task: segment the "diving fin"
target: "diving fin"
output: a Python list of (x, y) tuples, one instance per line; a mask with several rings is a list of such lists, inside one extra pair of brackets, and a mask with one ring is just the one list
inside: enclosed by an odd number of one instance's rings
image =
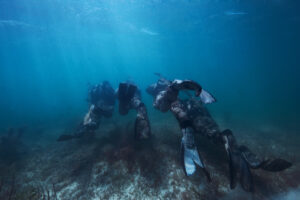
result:
[(192, 149), (186, 148), (182, 143), (181, 148), (183, 161), (183, 165), (185, 173), (188, 176), (190, 176), (194, 174), (196, 170), (196, 163), (201, 167), (203, 168), (203, 164), (199, 157), (199, 155), (196, 149)]
[(202, 90), (200, 94), (200, 98), (201, 100), (204, 104), (208, 104), (216, 102), (216, 99), (208, 92), (203, 89)]
[(211, 178), (209, 173), (206, 169), (204, 164), (194, 143), (194, 137), (191, 128), (187, 128), (183, 130), (184, 135), (182, 139), (181, 146), (181, 156), (183, 168), (186, 175), (186, 176), (190, 176), (194, 174), (196, 170), (196, 165), (198, 165), (204, 172), (209, 182), (210, 180), (211, 182)]
[(252, 174), (249, 168), (248, 164), (245, 160), (245, 159), (241, 157), (240, 164), (240, 181), (241, 185), (244, 190), (249, 192), (253, 192), (254, 189), (253, 182)]
[(85, 126), (81, 123), (77, 129), (77, 132), (76, 133), (72, 135), (68, 134), (64, 134), (60, 135), (58, 139), (56, 140), (59, 142), (67, 141), (70, 140), (82, 137), (87, 130), (86, 131), (87, 127), (88, 126)]
[(230, 180), (230, 185), (231, 189), (234, 189), (236, 187), (237, 183), (238, 173), (239, 175), (241, 185), (245, 191), (252, 192), (254, 187), (253, 186), (253, 181), (252, 174), (250, 170), (248, 162), (242, 156), (240, 152), (235, 152), (229, 151), (229, 160)]
[(265, 161), (260, 161), (262, 160), (258, 158), (255, 154), (251, 152), (249, 148), (243, 145), (242, 144), (239, 148), (239, 150), (241, 153), (243, 157), (248, 164), (250, 168), (254, 169), (258, 169), (262, 167), (265, 163)]
[(270, 159), (262, 161), (245, 146), (240, 146), (239, 149), (243, 156), (243, 157), (252, 169), (258, 169), (260, 168), (266, 171), (275, 172), (283, 171), (284, 170), (291, 167), (292, 165), (293, 164), (283, 159), (278, 159), (270, 160)]
[(271, 160), (266, 161), (262, 166), (261, 168), (266, 171), (275, 172), (283, 171), (284, 170), (291, 167), (292, 165), (293, 164), (285, 160), (281, 159), (277, 159), (270, 161)]
[(57, 140), (59, 142), (66, 141), (76, 138), (72, 135), (68, 135), (64, 134), (62, 136), (61, 134)]
[(137, 90), (137, 86), (134, 85), (129, 83), (121, 83), (120, 82), (118, 91), (119, 107), (119, 113), (122, 115), (127, 115), (130, 109), (130, 102), (131, 100), (134, 96), (138, 89)]
[(255, 155), (250, 152), (247, 148), (243, 146), (239, 149), (237, 143), (231, 131), (231, 130), (228, 129), (222, 132), (223, 138), (225, 144), (225, 148), (229, 158), (229, 167), (230, 181), (230, 185), (231, 189), (232, 189), (236, 188), (238, 175), (239, 175), (241, 185), (245, 191), (249, 191), (249, 192), (253, 191), (253, 183), (252, 174), (250, 170), (248, 162), (245, 157), (245, 155), (247, 155), (249, 160), (253, 161), (254, 162), (256, 158)]
[(245, 146), (238, 146), (238, 145), (230, 129), (228, 129), (224, 131), (223, 130), (222, 134), (224, 145), (229, 158), (230, 182), (231, 189), (235, 188), (237, 184), (237, 175), (239, 175), (241, 185), (245, 191), (251, 192), (254, 190), (252, 174), (250, 169), (262, 169), (266, 171), (275, 172), (282, 171), (292, 166), (292, 163), (282, 159), (266, 160), (261, 160)]
[(234, 165), (233, 157), (232, 156), (230, 152), (229, 155), (229, 166), (230, 182), (230, 188), (233, 189), (236, 187), (237, 183), (237, 172), (236, 165)]

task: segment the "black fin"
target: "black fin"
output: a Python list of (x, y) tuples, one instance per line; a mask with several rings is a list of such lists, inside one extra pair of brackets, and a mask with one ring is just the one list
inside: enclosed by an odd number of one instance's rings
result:
[(285, 160), (281, 159), (275, 159), (275, 160), (264, 163), (264, 165), (262, 167), (263, 170), (273, 172), (277, 172), (282, 171), (286, 169), (291, 167), (292, 165), (293, 164)]
[(119, 85), (118, 92), (118, 96), (120, 100), (122, 100), (126, 98), (127, 88), (127, 84), (125, 83), (120, 83)]
[(243, 189), (248, 192), (253, 192), (254, 189), (253, 184), (253, 180), (251, 172), (249, 168), (248, 164), (245, 159), (242, 158), (241, 161), (240, 178), (240, 182), (242, 186)]
[(127, 102), (131, 100), (131, 99), (134, 95), (137, 90), (137, 86), (136, 86), (132, 84), (124, 83), (120, 83), (119, 85), (119, 89), (118, 94), (120, 102), (121, 101)]
[(137, 91), (137, 86), (130, 84), (128, 89), (128, 93), (127, 96), (128, 94), (128, 99), (132, 99)]
[(76, 138), (72, 135), (63, 135), (59, 136), (60, 137), (56, 140), (59, 142), (66, 141)]
[(203, 167), (200, 168), (203, 170), (203, 171), (206, 177), (208, 182), (211, 182), (212, 180), (210, 174), (206, 168), (205, 163), (204, 165), (204, 161), (200, 153), (199, 154), (199, 150), (197, 149), (199, 156), (201, 162), (203, 162)]
[(125, 115), (128, 114), (130, 107), (130, 101), (134, 96), (137, 90), (137, 88), (135, 85), (127, 83), (121, 83), (120, 82), (118, 91), (119, 107), (119, 112), (121, 115)]
[(203, 171), (206, 176), (208, 182), (211, 182), (212, 180), (210, 174), (207, 170), (206, 168), (202, 168)]
[(256, 155), (250, 151), (248, 147), (242, 145), (242, 146), (239, 147), (239, 151), (240, 151), (243, 157), (248, 164), (252, 169), (257, 169), (261, 167), (264, 163), (264, 160), (263, 162), (256, 156), (258, 155)]
[(182, 167), (186, 176), (187, 176), (187, 173), (185, 168), (184, 159), (184, 146), (181, 142), (181, 146), (180, 149), (181, 147), (180, 152), (181, 156), (180, 154), (181, 158), (181, 161)]
[(236, 165), (233, 163), (235, 162), (233, 158), (231, 151), (229, 154), (229, 162), (230, 178), (230, 188), (233, 189), (236, 187), (237, 183), (237, 172)]

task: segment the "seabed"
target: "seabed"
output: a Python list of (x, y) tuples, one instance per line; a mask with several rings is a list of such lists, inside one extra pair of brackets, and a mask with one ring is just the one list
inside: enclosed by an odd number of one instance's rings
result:
[(0, 162), (0, 199), (34, 200), (45, 199), (56, 200), (133, 199), (202, 199), (206, 200), (227, 199), (277, 199), (284, 196), (289, 191), (299, 188), (300, 182), (299, 154), (297, 151), (299, 138), (292, 141), (281, 132), (262, 128), (263, 134), (255, 133), (241, 129), (235, 132), (239, 142), (246, 145), (259, 155), (265, 155), (271, 158), (281, 157), (293, 162), (294, 166), (284, 172), (276, 173), (271, 173), (258, 170), (253, 171), (255, 187), (254, 193), (246, 193), (239, 187), (233, 190), (229, 187), (228, 169), (226, 155), (222, 147), (215, 144), (201, 136), (197, 136), (198, 147), (212, 177), (212, 182), (207, 181), (204, 174), (198, 169), (195, 175), (191, 177), (185, 177), (180, 161), (180, 146), (181, 134), (176, 121), (168, 118), (152, 123), (152, 129), (153, 137), (151, 141), (145, 142), (136, 142), (133, 138), (133, 121), (131, 120), (121, 122), (117, 120), (113, 120), (103, 123), (95, 135), (87, 136), (79, 140), (75, 140), (63, 143), (54, 141), (64, 130), (46, 130), (35, 138), (37, 142), (29, 144), (24, 141), (27, 151), (12, 162)]

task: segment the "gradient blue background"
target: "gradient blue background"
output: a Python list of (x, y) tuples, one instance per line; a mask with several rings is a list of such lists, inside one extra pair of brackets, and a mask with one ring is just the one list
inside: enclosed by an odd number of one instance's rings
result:
[[(217, 121), (225, 121), (227, 125), (249, 127), (271, 126), (292, 132), (300, 130), (299, 82), (300, 68), (300, 3), (296, 0), (249, 0), (245, 1), (231, 0), (220, 1), (216, 0), (84, 0), (0, 0), (0, 130), (5, 130), (10, 127), (23, 125), (34, 126), (64, 126), (82, 118), (87, 109), (87, 83), (97, 83), (103, 80), (109, 80), (116, 88), (120, 81), (133, 80), (144, 91), (146, 86), (156, 81), (155, 72), (160, 72), (169, 78), (190, 79), (198, 81), (218, 99), (218, 103), (208, 106)], [(156, 113), (151, 106), (151, 97), (143, 91), (143, 96), (151, 115)], [(150, 120), (158, 120), (153, 116)]]

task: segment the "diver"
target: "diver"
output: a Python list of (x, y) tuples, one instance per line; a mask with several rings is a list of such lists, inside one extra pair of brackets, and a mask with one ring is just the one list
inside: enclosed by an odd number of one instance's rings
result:
[(135, 123), (135, 135), (134, 133), (136, 139), (147, 139), (151, 136), (150, 123), (148, 118), (147, 111), (145, 104), (141, 100), (141, 92), (135, 84), (128, 82), (120, 83), (118, 88), (116, 92), (112, 87), (109, 82), (105, 81), (100, 84), (93, 86), (89, 89), (89, 97), (90, 107), (88, 112), (85, 116), (82, 123), (79, 126), (73, 135), (61, 135), (58, 139), (58, 141), (63, 141), (81, 137), (86, 134), (92, 133), (99, 128), (101, 119), (103, 117), (108, 118), (112, 117), (114, 110), (116, 100), (119, 100), (119, 113), (122, 115), (126, 115), (131, 109), (135, 109), (137, 112)]
[[(227, 130), (221, 131), (215, 121), (213, 120), (208, 111), (203, 105), (204, 104), (212, 103), (216, 101), (212, 95), (203, 89), (197, 82), (189, 80), (179, 80), (169, 81), (158, 74), (160, 77), (158, 82), (149, 86), (146, 91), (154, 97), (154, 101), (153, 106), (157, 109), (163, 112), (171, 111), (174, 115), (179, 123), (183, 135), (181, 143), (181, 152), (183, 168), (186, 175), (190, 176), (194, 174), (196, 170), (196, 165), (202, 168), (209, 181), (211, 180), (209, 173), (208, 173), (197, 149), (195, 142), (195, 133), (199, 133), (211, 139), (216, 143), (223, 144), (229, 159), (230, 181), (231, 190), (235, 188), (237, 184), (237, 179), (239, 174), (240, 182), (244, 190), (249, 191), (253, 191), (253, 184), (252, 175), (250, 169), (256, 169), (260, 168), (267, 171), (275, 172), (284, 170), (290, 167), (292, 164), (282, 159), (268, 160), (261, 160), (246, 147), (238, 145), (231, 130)], [(200, 97), (200, 101), (197, 99), (191, 97), (187, 100), (182, 100), (178, 97), (180, 90), (191, 90), (195, 91), (195, 96)]]

